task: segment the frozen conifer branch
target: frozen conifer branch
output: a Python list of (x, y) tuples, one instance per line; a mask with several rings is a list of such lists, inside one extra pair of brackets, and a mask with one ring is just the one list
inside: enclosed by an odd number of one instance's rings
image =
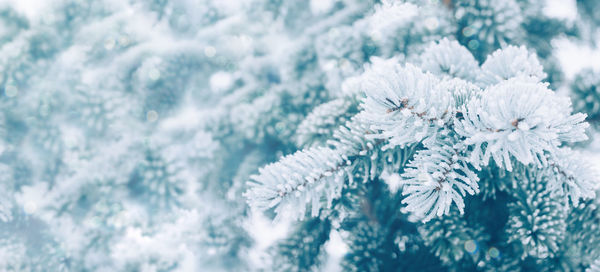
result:
[[(598, 77), (588, 71), (573, 79), (559, 44), (586, 44), (595, 49), (600, 22), (596, 0), (576, 0), (579, 14), (573, 20), (546, 16), (545, 0), (254, 0), (234, 1), (212, 0), (60, 0), (32, 9), (18, 0), (5, 0), (0, 8), (0, 271), (328, 271), (340, 261), (341, 271), (586, 271), (600, 256), (600, 211), (596, 195), (598, 176), (587, 163), (597, 163), (599, 111)], [(264, 251), (264, 246), (276, 237), (257, 214), (248, 212), (250, 208), (290, 220), (291, 232)], [(585, 125), (579, 112), (587, 114), (589, 141), (580, 142)], [(572, 92), (574, 109), (550, 90), (562, 95)]]
[(401, 165), (405, 165), (415, 150), (417, 145), (412, 145), (405, 148), (399, 148), (399, 147), (388, 149), (383, 148), (385, 141), (380, 139), (374, 139), (371, 137), (375, 132), (358, 118), (354, 118), (334, 132), (333, 139), (327, 143), (345, 155), (351, 164), (351, 168), (354, 175), (348, 176), (350, 184), (353, 182), (355, 177), (362, 177), (363, 182), (376, 179), (385, 171), (397, 171)]
[(414, 146), (403, 149), (392, 149), (382, 150), (383, 141), (365, 137), (373, 132), (357, 119), (353, 119), (334, 132), (333, 139), (327, 143), (329, 147), (315, 147), (303, 150), (287, 156), (277, 162), (266, 166), (260, 170), (258, 175), (252, 176), (249, 184), (250, 188), (245, 194), (251, 207), (259, 211), (263, 211), (274, 207), (278, 218), (289, 218), (298, 220), (304, 217), (307, 205), (311, 207), (311, 216), (317, 216), (322, 207), (330, 208), (333, 200), (339, 198), (343, 186), (348, 183), (353, 183), (356, 177), (362, 178), (362, 183), (377, 178), (386, 168), (396, 172), (398, 167), (406, 162), (414, 151)]
[(248, 202), (254, 209), (263, 210), (277, 206), (276, 211), (278, 217), (288, 217), (294, 219), (300, 219), (304, 217), (306, 207), (310, 203), (312, 216), (317, 216), (322, 205), (322, 198), (325, 199), (326, 206), (330, 206), (334, 198), (339, 196), (345, 179), (347, 166), (346, 160), (334, 150), (327, 148), (313, 148), (284, 157), (281, 161), (269, 165), (260, 170), (258, 175), (253, 176), (246, 196), (253, 201)]
[(459, 78), (470, 81), (475, 81), (480, 74), (480, 68), (477, 62), (470, 52), (456, 41), (445, 38), (437, 42), (433, 42), (428, 46), (420, 57), (420, 67), (424, 70), (440, 76), (452, 78)]
[(529, 52), (524, 46), (518, 47), (512, 45), (505, 48), (497, 50), (487, 57), (485, 61), (481, 66), (482, 72), (479, 79), (484, 86), (498, 83), (502, 81), (516, 77), (525, 78), (531, 78), (535, 81), (540, 81), (547, 77), (535, 54)]
[(522, 258), (529, 256), (540, 258), (545, 258), (552, 257), (558, 253), (559, 249), (559, 244), (564, 238), (566, 226), (567, 208), (561, 201), (553, 201), (552, 194), (547, 185), (547, 181), (548, 177), (545, 171), (536, 169), (528, 169), (520, 165), (515, 170), (512, 180), (513, 187), (511, 193), (515, 200), (508, 205), (511, 212), (511, 216), (508, 223), (509, 227), (506, 231), (509, 238), (509, 243), (512, 242), (517, 246), (522, 247)]
[(408, 64), (404, 68), (398, 63), (392, 61), (382, 62), (381, 66), (373, 67), (363, 75), (363, 87), (367, 97), (363, 103), (364, 110), (360, 115), (361, 119), (379, 133), (371, 136), (380, 139), (384, 139), (389, 141), (385, 148), (397, 146), (403, 147), (407, 144), (416, 143), (433, 134), (450, 119), (450, 112), (452, 104), (452, 97), (448, 91), (439, 88), (440, 79), (429, 73), (425, 73), (415, 66)]
[[(488, 166), (490, 161), (511, 172), (514, 163), (554, 170), (561, 178), (552, 179), (553, 190), (575, 202), (579, 199), (593, 196), (591, 179), (564, 161), (548, 159), (560, 157), (562, 143), (586, 140), (584, 114), (571, 114), (570, 99), (557, 96), (545, 83), (539, 82), (543, 74), (535, 56), (530, 55), (525, 48), (508, 47), (491, 55), (482, 69), (496, 76), (497, 83), (485, 84), (469, 76), (462, 78), (452, 77), (451, 68), (444, 70), (451, 54), (459, 53), (457, 57), (471, 63), (475, 61), (457, 44), (444, 40), (427, 48), (424, 63), (440, 77), (409, 64), (401, 65), (397, 58), (375, 59), (362, 75), (352, 78), (352, 86), (365, 92), (360, 114), (333, 132), (332, 140), (326, 141), (334, 161), (325, 156), (311, 156), (313, 165), (331, 163), (332, 170), (344, 167), (340, 180), (335, 180), (335, 188), (353, 182), (357, 170), (362, 171), (363, 181), (374, 180), (385, 171), (398, 171), (398, 165), (388, 168), (386, 161), (404, 161), (413, 155), (401, 153), (417, 146), (421, 148), (403, 171), (402, 193), (406, 209), (427, 222), (435, 216), (448, 215), (453, 204), (463, 214), (465, 206), (463, 197), (479, 193), (478, 176), (473, 170)], [(255, 179), (268, 179), (270, 186), (283, 186), (290, 191), (298, 191), (283, 174), (266, 176), (273, 171), (292, 172), (296, 179), (309, 176), (323, 176), (287, 168), (287, 163), (302, 164), (303, 156), (314, 149), (302, 151), (266, 168)], [(277, 191), (272, 197), (254, 198), (259, 195), (248, 193), (251, 201), (270, 203), (256, 205), (264, 209), (277, 205), (280, 200), (276, 196), (283, 193)], [(496, 65), (503, 65), (510, 57), (524, 63), (524, 67), (497, 69)], [(311, 195), (330, 195), (326, 203), (336, 196), (317, 186)], [(342, 104), (342, 97), (323, 106)], [(319, 206), (312, 201), (313, 217)], [(262, 188), (257, 185), (250, 190), (256, 192)], [(328, 116), (319, 109), (314, 114)], [(341, 113), (330, 112), (335, 117)], [(302, 209), (296, 218), (301, 218)], [(487, 86), (484, 90), (477, 86)]]
[(535, 163), (542, 166), (545, 161), (544, 152), (552, 152), (564, 141), (575, 142), (587, 139), (584, 131), (588, 124), (584, 123), (585, 115), (580, 113), (570, 115), (570, 100), (558, 96), (548, 89), (546, 84), (529, 82), (529, 80), (511, 79), (492, 86), (483, 91), (479, 98), (471, 100), (464, 108), (465, 118), (456, 122), (457, 133), (466, 138), (465, 143), (474, 147), (469, 160), (476, 165), (487, 165), (491, 157), (499, 165), (504, 165), (510, 172), (511, 168), (511, 155), (523, 164)]
[(414, 159), (407, 166), (406, 172), (401, 176), (405, 179), (402, 194), (407, 196), (402, 202), (407, 204), (406, 209), (422, 217), (424, 221), (428, 221), (435, 216), (449, 215), (452, 202), (463, 214), (465, 205), (463, 199), (468, 194), (472, 195), (479, 192), (477, 175), (471, 169), (463, 153), (465, 148), (451, 136), (440, 135), (449, 139), (436, 139), (426, 144), (426, 149), (418, 151)]
[(481, 95), (482, 90), (477, 86), (471, 82), (467, 81), (457, 78), (443, 80), (439, 85), (439, 88), (446, 90), (452, 95), (453, 104), (451, 108), (453, 112), (452, 111), (451, 115), (453, 119), (460, 119), (464, 118), (463, 106), (469, 101), (475, 97)]

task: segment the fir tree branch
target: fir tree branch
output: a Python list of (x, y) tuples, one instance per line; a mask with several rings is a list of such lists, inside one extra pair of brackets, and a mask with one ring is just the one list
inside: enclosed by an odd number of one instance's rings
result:
[(552, 152), (564, 141), (580, 141), (587, 138), (584, 131), (588, 124), (584, 122), (585, 115), (579, 113), (570, 115), (570, 101), (557, 96), (543, 84), (513, 79), (499, 83), (485, 90), (480, 97), (473, 99), (463, 108), (465, 119), (455, 122), (456, 132), (466, 138), (465, 143), (474, 147), (469, 160), (476, 166), (488, 164), (491, 157), (497, 164), (511, 170), (511, 156), (523, 164), (536, 163), (542, 166), (545, 161), (544, 152)]
[(466, 162), (467, 157), (463, 155), (464, 148), (453, 136), (446, 136), (450, 139), (437, 139), (426, 144), (426, 149), (418, 151), (413, 161), (409, 163), (402, 177), (405, 179), (402, 194), (407, 196), (402, 202), (407, 204), (406, 210), (414, 213), (425, 222), (435, 217), (449, 214), (451, 205), (454, 201), (461, 214), (465, 211), (463, 198), (467, 193), (472, 195), (480, 192), (477, 183), (479, 179), (475, 173), (470, 169), (470, 165)]

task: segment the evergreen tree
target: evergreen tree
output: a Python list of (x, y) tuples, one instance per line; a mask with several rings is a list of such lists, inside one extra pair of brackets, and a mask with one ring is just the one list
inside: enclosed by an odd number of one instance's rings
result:
[[(493, 53), (479, 66), (465, 48), (448, 39), (427, 46), (420, 61), (429, 71), (409, 63), (403, 64), (396, 58), (377, 60), (353, 83), (366, 94), (359, 106), (360, 111), (338, 129), (325, 145), (301, 150), (263, 168), (252, 178), (246, 195), (252, 207), (259, 210), (273, 209), (279, 219), (286, 217), (294, 219), (317, 216), (322, 219), (341, 220), (340, 230), (349, 232), (350, 251), (343, 265), (347, 270), (374, 271), (405, 270), (401, 252), (384, 244), (410, 234), (409, 240), (430, 253), (428, 269), (471, 270), (553, 270), (567, 267), (580, 261), (578, 256), (556, 258), (564, 246), (571, 247), (567, 238), (567, 215), (579, 205), (580, 200), (593, 198), (597, 183), (593, 169), (563, 144), (585, 140), (585, 114), (571, 112), (570, 100), (556, 95), (543, 80), (546, 76), (537, 58), (524, 47), (509, 46)], [(399, 174), (399, 188), (390, 188), (376, 201), (384, 201), (385, 208), (396, 207), (394, 212), (373, 210), (375, 204), (347, 206), (344, 199), (353, 194), (370, 194), (374, 186), (382, 186), (381, 172)], [(383, 224), (377, 217), (384, 215), (384, 223), (394, 217), (403, 213), (412, 232), (391, 222)], [(485, 224), (480, 210), (485, 210), (495, 223)], [(416, 250), (408, 260), (424, 257), (422, 250)], [(305, 263), (298, 266), (313, 267), (319, 263)], [(400, 205), (392, 205), (394, 197), (400, 199)], [(585, 253), (598, 256), (597, 249)], [(388, 158), (380, 165), (379, 156)], [(586, 267), (588, 263), (579, 263), (578, 267)], [(295, 240), (284, 240), (288, 246)], [(313, 250), (305, 254), (318, 255)], [(473, 210), (469, 205), (480, 206)], [(356, 186), (365, 188), (357, 191)]]
[[(574, 22), (546, 16), (541, 0), (480, 1), (468, 0), (206, 0), (96, 1), (60, 0), (35, 3), (12, 1), (0, 4), (0, 271), (320, 271), (333, 265), (344, 271), (597, 271), (600, 267), (600, 236), (596, 170), (589, 161), (588, 153), (598, 153), (591, 144), (587, 153), (581, 150), (597, 132), (587, 124), (595, 125), (600, 111), (597, 96), (598, 79), (590, 69), (567, 83), (552, 40), (561, 37), (594, 45), (599, 21), (595, 1), (577, 1), (579, 18)], [(253, 220), (261, 213), (274, 221), (291, 224), (288, 235), (263, 250)], [(346, 250), (340, 260), (329, 255), (332, 235), (339, 235)], [(567, 89), (572, 100), (554, 91)]]

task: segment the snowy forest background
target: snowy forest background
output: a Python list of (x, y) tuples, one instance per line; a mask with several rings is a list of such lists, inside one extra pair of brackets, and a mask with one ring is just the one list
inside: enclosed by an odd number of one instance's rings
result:
[(600, 271), (600, 211), (598, 195), (600, 166), (600, 1), (588, 0), (139, 0), (0, 0), (0, 271)]

